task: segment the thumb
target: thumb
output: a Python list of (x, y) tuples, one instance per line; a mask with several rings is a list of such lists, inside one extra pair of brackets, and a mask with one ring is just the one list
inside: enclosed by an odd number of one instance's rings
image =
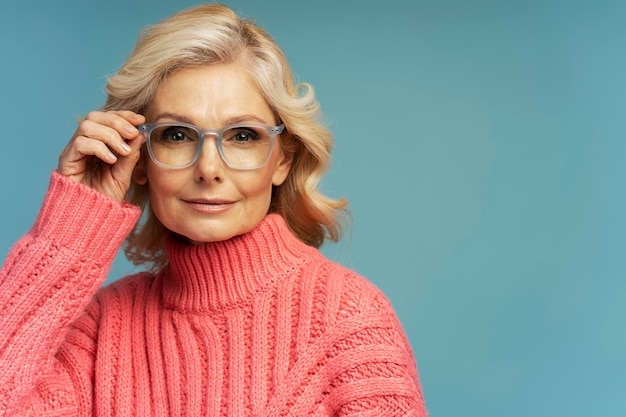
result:
[(111, 174), (115, 179), (124, 189), (125, 192), (129, 187), (134, 170), (141, 156), (141, 148), (145, 140), (144, 134), (140, 134), (135, 138), (126, 142), (131, 147), (131, 152), (125, 156), (118, 156), (118, 159), (115, 164), (111, 167)]

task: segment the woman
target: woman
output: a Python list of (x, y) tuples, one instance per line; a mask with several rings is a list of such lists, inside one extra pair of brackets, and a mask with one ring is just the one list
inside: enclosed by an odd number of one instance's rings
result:
[[(35, 226), (11, 250), (0, 276), (0, 415), (212, 415), (418, 415), (426, 415), (412, 351), (389, 303), (377, 289), (356, 274), (325, 259), (316, 248), (327, 238), (338, 240), (346, 203), (325, 198), (316, 188), (329, 160), (331, 135), (318, 121), (318, 105), (308, 85), (296, 87), (282, 52), (264, 31), (220, 5), (204, 5), (179, 13), (144, 32), (126, 63), (109, 81), (107, 105), (86, 117), (61, 155)], [(125, 241), (128, 258), (152, 271), (129, 276), (99, 290), (118, 247)]]

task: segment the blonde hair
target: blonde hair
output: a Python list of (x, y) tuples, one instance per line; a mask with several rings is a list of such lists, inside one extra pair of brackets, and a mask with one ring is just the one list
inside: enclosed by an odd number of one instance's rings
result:
[[(103, 110), (131, 110), (142, 114), (150, 103), (159, 85), (168, 75), (181, 68), (224, 63), (241, 62), (254, 79), (269, 105), (286, 128), (281, 135), (281, 145), (286, 153), (294, 157), (289, 175), (282, 185), (274, 188), (269, 211), (280, 214), (297, 237), (313, 247), (320, 247), (326, 238), (335, 242), (341, 238), (343, 221), (349, 216), (345, 199), (335, 200), (323, 195), (319, 189), (319, 183), (329, 166), (333, 137), (320, 120), (320, 110), (312, 87), (306, 83), (295, 84), (290, 68), (282, 51), (267, 33), (249, 20), (241, 19), (228, 7), (217, 4), (206, 4), (182, 11), (142, 32), (133, 51), (118, 73), (110, 78), (106, 90), (108, 95)], [(126, 256), (135, 264), (146, 264), (153, 269), (158, 269), (168, 263), (162, 244), (167, 231), (150, 209), (147, 185), (140, 185), (133, 182), (126, 197), (128, 201), (145, 209), (143, 219), (128, 237), (125, 248)]]

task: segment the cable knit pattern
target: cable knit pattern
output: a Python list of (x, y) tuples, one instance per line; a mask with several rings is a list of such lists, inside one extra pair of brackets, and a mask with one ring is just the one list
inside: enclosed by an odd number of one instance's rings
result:
[(349, 270), (327, 260), (319, 251), (297, 240), (279, 215), (268, 215), (253, 232), (222, 242), (189, 246), (169, 236), (165, 244), (170, 264), (156, 275), (145, 272), (125, 278), (97, 291), (119, 246), (139, 215), (137, 208), (117, 205), (103, 196), (54, 174), (40, 215), (33, 229), (11, 250), (0, 276), (0, 415), (159, 416), (426, 416), (413, 353), (389, 302), (373, 285)]

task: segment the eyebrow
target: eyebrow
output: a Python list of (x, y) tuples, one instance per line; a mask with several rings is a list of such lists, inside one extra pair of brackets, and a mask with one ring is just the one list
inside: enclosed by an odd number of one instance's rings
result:
[[(226, 119), (223, 125), (226, 126), (234, 124), (245, 122), (256, 122), (262, 124), (271, 124), (265, 120), (255, 115), (251, 114), (243, 114)], [(164, 119), (170, 119), (184, 123), (196, 125), (193, 120), (183, 115), (178, 114), (169, 112), (164, 112), (157, 115), (154, 121), (158, 121)]]

